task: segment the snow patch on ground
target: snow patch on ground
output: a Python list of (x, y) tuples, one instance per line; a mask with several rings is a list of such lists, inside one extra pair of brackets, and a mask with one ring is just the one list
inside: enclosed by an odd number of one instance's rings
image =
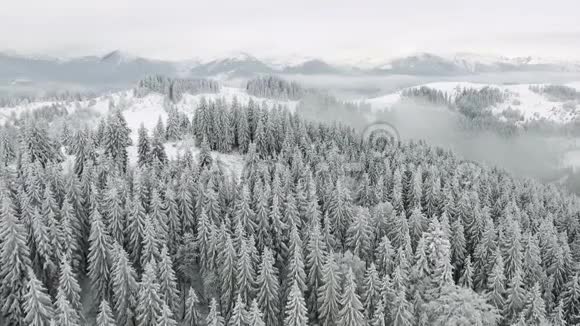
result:
[[(211, 154), (215, 164), (217, 164), (228, 174), (236, 179), (240, 177), (244, 164), (244, 156), (236, 153), (223, 153), (212, 151)], [(164, 144), (166, 154), (169, 160), (174, 160), (178, 157), (183, 157), (188, 148), (191, 151), (195, 160), (197, 160), (200, 152), (200, 148), (196, 146), (192, 138), (174, 142), (168, 142)], [(138, 159), (138, 149), (136, 144), (127, 148), (129, 163), (132, 166), (136, 166)]]
[(401, 92), (396, 92), (398, 93), (389, 94), (375, 98), (370, 99), (362, 102), (368, 103), (367, 104), (371, 105), (371, 109), (373, 112), (388, 109), (386, 110), (393, 108), (391, 107), (401, 101)]

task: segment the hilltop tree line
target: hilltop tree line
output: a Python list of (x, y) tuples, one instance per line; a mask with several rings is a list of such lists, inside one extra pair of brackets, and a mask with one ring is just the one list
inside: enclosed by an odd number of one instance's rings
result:
[(187, 79), (171, 78), (160, 75), (153, 75), (155, 76), (150, 76), (140, 81), (135, 89), (135, 94), (141, 97), (146, 95), (151, 92), (154, 92), (168, 96), (168, 98), (174, 102), (180, 101), (184, 94), (190, 94), (194, 95), (202, 93), (219, 93), (221, 88), (220, 84), (216, 81), (209, 79)]
[[(121, 111), (115, 108), (97, 129), (80, 129), (57, 140), (32, 119), (10, 131), (15, 134), (10, 155), (2, 155), (0, 193), (0, 323), (8, 325), (286, 325), (399, 325), (574, 325), (580, 323), (580, 200), (556, 188), (525, 179), (517, 179), (498, 169), (465, 164), (451, 152), (419, 142), (404, 143), (361, 138), (351, 127), (308, 121), (280, 106), (203, 101), (186, 124), (161, 121), (152, 132), (141, 126), (135, 145)], [(195, 156), (190, 149), (170, 161), (162, 144), (175, 127), (175, 138), (194, 137), (201, 150)], [(242, 171), (227, 171), (211, 151), (244, 154)], [(138, 146), (137, 165), (129, 164), (127, 146)], [(62, 169), (62, 147), (75, 161), (70, 169)]]
[(532, 85), (528, 87), (532, 91), (539, 94), (545, 94), (553, 100), (558, 101), (575, 101), (580, 100), (580, 94), (575, 88), (563, 85)]
[(290, 82), (274, 76), (263, 76), (248, 81), (246, 85), (246, 90), (248, 94), (260, 97), (282, 100), (300, 100), (308, 92), (295, 82)]
[(70, 101), (80, 101), (96, 97), (96, 92), (85, 91), (83, 92), (61, 91), (50, 91), (40, 94), (28, 94), (0, 97), (0, 107), (12, 107), (29, 103), (40, 101), (55, 101), (59, 102)]

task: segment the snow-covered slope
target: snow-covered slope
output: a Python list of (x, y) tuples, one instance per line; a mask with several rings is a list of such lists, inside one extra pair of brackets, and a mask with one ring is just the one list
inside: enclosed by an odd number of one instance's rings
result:
[[(141, 124), (152, 131), (160, 117), (166, 123), (167, 115), (165, 108), (167, 100), (162, 94), (152, 93), (142, 97), (136, 97), (133, 91), (129, 90), (98, 97), (90, 100), (62, 102), (36, 102), (10, 107), (0, 108), (0, 125), (5, 123), (12, 116), (18, 116), (24, 112), (34, 110), (53, 105), (66, 108), (69, 114), (81, 109), (88, 109), (97, 113), (94, 117), (94, 121), (85, 121), (95, 125), (100, 117), (106, 116), (109, 111), (110, 105), (121, 108), (128, 125), (132, 132), (131, 136), (133, 144), (137, 144), (137, 131)], [(219, 93), (199, 94), (195, 95), (185, 94), (180, 102), (174, 104), (179, 110), (191, 116), (203, 98), (210, 100), (222, 99), (231, 104), (235, 97), (240, 104), (247, 104), (251, 99), (260, 104), (264, 102), (270, 106), (274, 104), (286, 106), (290, 110), (294, 110), (298, 101), (282, 101), (260, 98), (247, 94), (244, 89), (223, 87)], [(241, 155), (212, 152), (215, 161), (235, 177), (239, 177), (243, 164), (243, 159)], [(167, 156), (172, 159), (184, 154), (187, 148), (197, 157), (199, 150), (191, 139), (182, 141), (165, 143), (165, 148)], [(134, 165), (137, 161), (137, 149), (135, 145), (128, 147), (129, 163)], [(67, 159), (62, 165), (68, 169), (74, 161), (69, 155)]]
[[(528, 84), (503, 85), (463, 82), (436, 82), (412, 87), (417, 88), (423, 86), (441, 91), (447, 93), (452, 99), (463, 89), (467, 88), (480, 89), (485, 87), (498, 88), (505, 96), (505, 100), (501, 103), (495, 106), (489, 108), (495, 115), (500, 115), (509, 108), (519, 111), (523, 117), (525, 122), (543, 119), (560, 123), (564, 123), (580, 119), (580, 101), (558, 101), (548, 97), (547, 95), (535, 92), (530, 89), (530, 86), (544, 86), (546, 85)], [(387, 109), (398, 103), (403, 99), (401, 95), (402, 91), (379, 97), (365, 100), (375, 110)], [(580, 90), (580, 82), (574, 82), (566, 85)]]
[[(111, 105), (121, 108), (129, 126), (133, 131), (132, 137), (136, 139), (136, 132), (142, 122), (146, 128), (151, 129), (155, 126), (159, 117), (164, 121), (168, 118), (165, 108), (167, 99), (162, 94), (152, 93), (142, 97), (136, 97), (133, 91), (129, 90), (110, 94), (84, 101), (54, 102), (47, 101), (43, 102), (34, 102), (13, 107), (8, 107), (0, 108), (0, 124), (3, 124), (13, 115), (17, 116), (27, 111), (33, 111), (47, 106), (56, 105), (60, 107), (64, 107), (71, 113), (80, 108), (87, 108), (93, 110), (103, 117), (107, 114)], [(185, 94), (181, 100), (174, 105), (181, 111), (188, 114), (193, 114), (202, 99), (210, 100), (223, 99), (229, 104), (236, 98), (242, 104), (247, 104), (251, 99), (260, 104), (264, 102), (270, 106), (274, 104), (286, 106), (289, 110), (293, 111), (299, 101), (283, 101), (256, 97), (248, 94), (244, 89), (227, 87), (223, 87), (219, 93), (210, 93), (193, 95)]]

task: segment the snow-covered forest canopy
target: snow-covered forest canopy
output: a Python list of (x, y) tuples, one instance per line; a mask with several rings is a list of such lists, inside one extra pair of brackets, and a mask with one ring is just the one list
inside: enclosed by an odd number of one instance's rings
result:
[[(0, 227), (0, 297), (3, 325), (446, 325), (573, 325), (580, 322), (580, 223), (580, 200), (553, 186), (545, 186), (533, 180), (514, 178), (500, 169), (465, 165), (451, 152), (419, 142), (377, 142), (344, 125), (312, 122), (280, 106), (202, 100), (192, 117), (176, 111), (152, 130), (141, 127), (135, 145), (120, 108), (113, 107), (97, 128), (65, 128), (56, 137), (48, 130), (52, 117), (62, 114), (56, 111), (42, 119), (27, 115), (2, 129), (1, 148)], [(162, 143), (192, 136), (201, 150), (194, 156), (190, 150), (170, 161)], [(212, 154), (216, 152), (244, 155), (243, 170), (228, 174)], [(129, 164), (127, 148), (130, 144), (138, 146), (137, 164)], [(361, 170), (345, 170), (345, 163), (360, 162)], [(65, 156), (74, 159), (71, 170), (63, 167)]]

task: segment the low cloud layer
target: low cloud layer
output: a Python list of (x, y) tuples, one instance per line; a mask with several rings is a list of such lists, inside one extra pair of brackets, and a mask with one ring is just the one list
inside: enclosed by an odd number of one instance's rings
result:
[(448, 52), (461, 51), (504, 54), (509, 56), (534, 55), (574, 58), (580, 56), (580, 29), (577, 22), (580, 3), (574, 0), (556, 0), (548, 2), (521, 0), (506, 1), (492, 0), (480, 2), (475, 6), (469, 2), (452, 0), (399, 2), (372, 0), (362, 2), (349, 0), (297, 1), (275, 2), (260, 0), (250, 0), (239, 2), (222, 0), (210, 1), (171, 0), (163, 2), (151, 0), (112, 0), (90, 1), (58, 0), (43, 2), (32, 0), (4, 2), (0, 15), (0, 50), (10, 49), (18, 51), (60, 55), (75, 55), (91, 53), (101, 53), (118, 48), (141, 55), (163, 58), (185, 58), (219, 55), (232, 51), (247, 51), (262, 55), (290, 55), (295, 54), (347, 59), (354, 57), (365, 58), (387, 58), (419, 51)]

